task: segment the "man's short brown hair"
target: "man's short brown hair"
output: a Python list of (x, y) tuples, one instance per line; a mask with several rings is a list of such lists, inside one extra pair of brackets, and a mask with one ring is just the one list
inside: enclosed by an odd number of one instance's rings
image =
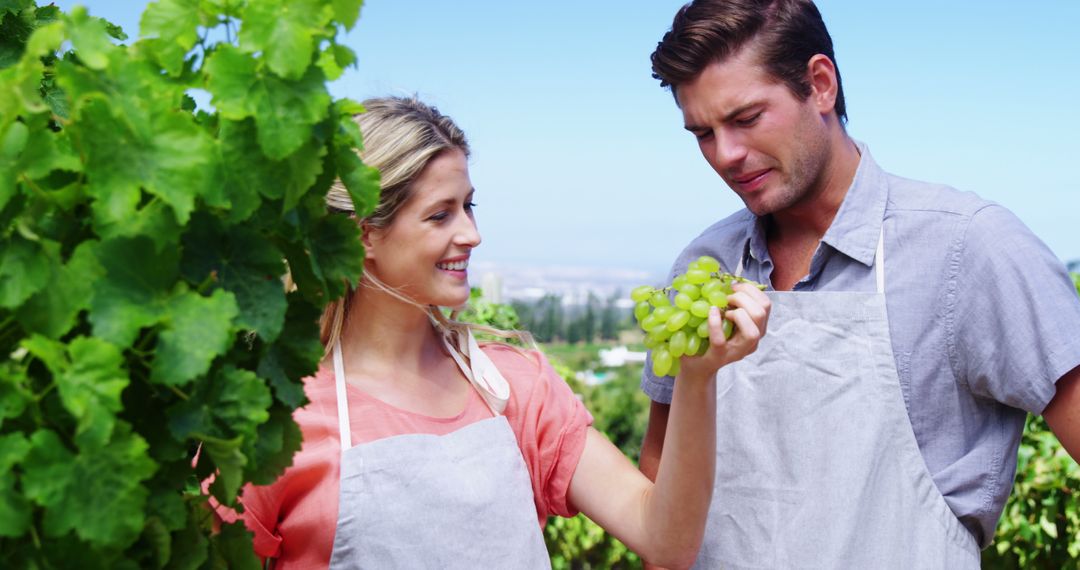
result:
[(799, 98), (805, 100), (810, 94), (811, 88), (807, 72), (807, 63), (814, 55), (823, 54), (831, 60), (836, 70), (838, 91), (834, 109), (842, 123), (847, 117), (839, 69), (836, 65), (832, 42), (819, 11), (811, 0), (695, 0), (681, 8), (675, 17), (670, 31), (666, 33), (651, 56), (653, 76), (661, 81), (661, 86), (677, 90), (679, 85), (693, 79), (709, 64), (725, 59), (752, 42), (768, 73), (783, 83)]

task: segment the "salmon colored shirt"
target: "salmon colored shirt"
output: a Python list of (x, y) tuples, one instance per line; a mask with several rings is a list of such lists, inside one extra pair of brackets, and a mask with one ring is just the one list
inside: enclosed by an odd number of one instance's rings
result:
[[(275, 558), (275, 569), (328, 567), (330, 561), (338, 513), (340, 442), (333, 367), (325, 364), (315, 375), (304, 380), (304, 388), (310, 403), (293, 414), (303, 434), (303, 445), (279, 480), (267, 486), (244, 486), (241, 499), (245, 511), (240, 517), (254, 534), (255, 553), (263, 558)], [(549, 515), (572, 516), (578, 511), (568, 502), (568, 489), (585, 444), (587, 427), (593, 423), (591, 415), (542, 354), (532, 351), (522, 352), (494, 342), (481, 347), (510, 384), (511, 396), (504, 413), (515, 435), (530, 475), (539, 525), (543, 525)], [(446, 434), (493, 415), (474, 389), (463, 411), (453, 418), (436, 418), (405, 411), (383, 402), (348, 384), (347, 395), (354, 446), (401, 434)], [(219, 516), (228, 521), (236, 520), (236, 514), (218, 507)]]

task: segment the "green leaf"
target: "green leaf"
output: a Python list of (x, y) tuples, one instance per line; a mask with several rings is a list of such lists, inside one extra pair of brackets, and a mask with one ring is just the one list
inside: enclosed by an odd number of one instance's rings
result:
[(130, 382), (123, 368), (123, 357), (119, 349), (105, 341), (96, 338), (78, 337), (69, 344), (70, 364), (56, 379), (58, 390), (64, 405), (78, 421), (76, 435), (79, 441), (96, 446), (105, 445), (111, 436), (116, 420), (116, 414), (122, 411), (121, 394)]
[(198, 40), (199, 11), (197, 3), (185, 0), (160, 0), (148, 4), (140, 21), (140, 34), (144, 39), (153, 58), (172, 76), (178, 76), (182, 70), (185, 57)]
[(57, 22), (36, 28), (30, 38), (20, 60), (14, 67), (4, 70), (4, 79), (0, 84), (14, 89), (15, 97), (11, 96), (7, 93), (0, 97), (0, 116), (17, 114), (21, 108), (32, 113), (48, 111), (47, 105), (42, 101), (40, 89), (45, 67), (40, 58), (51, 55), (57, 50), (65, 39), (64, 26)]
[(283, 159), (302, 147), (312, 134), (312, 127), (325, 118), (330, 101), (321, 72), (317, 67), (312, 67), (296, 81), (285, 80), (261, 71), (251, 57), (230, 46), (220, 46), (208, 59), (205, 68), (208, 79), (207, 88), (212, 95), (212, 103), (224, 118), (237, 121), (254, 116), (259, 144), (267, 156), (274, 160)]
[(50, 263), (48, 255), (41, 243), (30, 241), (15, 233), (8, 242), (0, 244), (0, 308), (15, 308), (47, 284), (50, 273)]
[(243, 437), (239, 436), (229, 439), (202, 436), (203, 450), (211, 460), (217, 469), (216, 477), (210, 487), (211, 494), (223, 504), (228, 505), (234, 504), (239, 489), (243, 481), (243, 469), (247, 462), (246, 456), (242, 453)]
[(344, 25), (347, 30), (351, 30), (360, 16), (360, 10), (364, 0), (333, 0), (334, 19)]
[(121, 347), (130, 346), (140, 329), (157, 324), (165, 310), (174, 284), (178, 276), (178, 252), (174, 249), (157, 251), (150, 239), (143, 235), (132, 238), (116, 238), (104, 241), (96, 249), (97, 259), (105, 271), (105, 275), (96, 286), (90, 306), (89, 319), (93, 326), (94, 334)]
[(335, 147), (336, 163), (340, 178), (352, 199), (356, 215), (361, 218), (371, 214), (377, 205), (380, 195), (380, 174), (377, 169), (364, 165), (352, 149), (347, 147)]
[(29, 502), (16, 488), (16, 476), (12, 468), (23, 460), (30, 448), (30, 444), (21, 433), (0, 434), (0, 537), (18, 537), (24, 534), (31, 521), (31, 506)]
[(20, 162), (20, 168), (24, 170), (26, 176), (32, 179), (42, 178), (56, 170), (63, 170), (73, 172), (82, 172), (82, 164), (72, 148), (70, 139), (65, 131), (54, 131), (49, 127), (50, 117), (44, 113), (30, 116), (27, 121), (30, 126), (29, 136), (23, 157)]
[(31, 439), (32, 448), (24, 463), (23, 485), (26, 495), (45, 509), (44, 528), (47, 536), (60, 536), (72, 530), (82, 539), (94, 545), (123, 548), (134, 542), (142, 531), (145, 518), (144, 507), (148, 493), (141, 483), (153, 474), (156, 465), (146, 456), (147, 446), (140, 436), (131, 433), (125, 422), (118, 422), (113, 438), (107, 445), (87, 447), (76, 455), (67, 450), (53, 432), (45, 430), (37, 431)]
[(29, 136), (29, 129), (21, 122), (16, 121), (10, 124), (0, 139), (0, 210), (5, 206), (18, 190), (17, 184), (18, 166), (20, 156), (26, 146)]
[(262, 53), (270, 69), (279, 76), (289, 79), (298, 79), (303, 76), (311, 62), (317, 36), (333, 35), (326, 30), (332, 16), (330, 8), (323, 0), (267, 0), (260, 2), (249, 2), (243, 14), (243, 22), (239, 36), (241, 48), (250, 53)]
[(261, 565), (252, 548), (252, 533), (248, 531), (242, 522), (222, 525), (219, 533), (212, 538), (215, 554), (221, 558), (225, 568), (234, 569), (259, 570)]
[(76, 435), (80, 445), (101, 446), (106, 444), (111, 436), (116, 420), (116, 415), (122, 408), (120, 396), (129, 381), (123, 369), (123, 356), (115, 346), (96, 338), (79, 337), (67, 345), (35, 335), (23, 342), (24, 347), (47, 366), (54, 379), (63, 405), (77, 421)]
[(117, 49), (110, 41), (107, 29), (107, 23), (99, 18), (91, 18), (85, 8), (81, 6), (77, 6), (71, 10), (68, 20), (68, 31), (72, 45), (79, 58), (87, 67), (97, 70), (103, 69), (108, 65), (110, 52)]
[(257, 371), (259, 375), (270, 380), (276, 398), (291, 409), (297, 408), (307, 402), (300, 380), (315, 373), (323, 354), (323, 348), (319, 338), (318, 320), (322, 312), (317, 307), (303, 300), (300, 294), (295, 292), (288, 295), (289, 303), (286, 315), (287, 326), (276, 340), (266, 348), (260, 360)]
[(36, 332), (50, 338), (58, 338), (64, 335), (74, 326), (78, 314), (89, 307), (96, 281), (102, 276), (103, 270), (94, 253), (96, 242), (86, 240), (77, 247), (66, 264), (52, 263), (48, 286), (41, 289), (22, 305), (17, 312), (18, 320), (28, 332)]
[(181, 385), (206, 372), (214, 358), (226, 352), (233, 342), (233, 321), (239, 312), (233, 294), (223, 290), (217, 290), (208, 298), (189, 291), (180, 294), (170, 301), (164, 329), (160, 334), (155, 356), (151, 369), (151, 381), (168, 385)]
[(189, 399), (175, 406), (167, 412), (170, 430), (177, 439), (186, 439), (197, 433), (207, 436), (229, 438), (240, 436), (252, 443), (255, 439), (258, 427), (269, 419), (268, 409), (272, 402), (271, 392), (262, 380), (252, 372), (227, 365), (214, 375), (212, 382), (203, 383)]
[(140, 187), (160, 198), (171, 206), (179, 223), (186, 224), (196, 197), (212, 193), (213, 176), (218, 170), (218, 152), (209, 136), (193, 122), (191, 116), (180, 112), (157, 114), (145, 122), (129, 120), (109, 102), (99, 97), (93, 97), (80, 107), (81, 121), (72, 127), (87, 155), (87, 192), (95, 198), (94, 213), (99, 223), (117, 223), (134, 214), (141, 198)]
[(30, 401), (28, 394), (27, 381), (25, 374), (14, 362), (10, 361), (0, 364), (0, 427), (4, 425), (4, 420), (20, 417)]
[(203, 563), (207, 561), (209, 554), (209, 541), (200, 530), (198, 522), (200, 517), (206, 517), (206, 505), (193, 505), (189, 518), (188, 524), (182, 529), (173, 533), (171, 551), (173, 555), (165, 569), (170, 570), (195, 570), (201, 568)]
[(291, 410), (278, 406), (271, 409), (269, 420), (259, 427), (253, 452), (249, 459), (249, 465), (246, 471), (254, 485), (267, 485), (273, 483), (293, 462), (294, 454), (300, 449), (302, 442), (302, 433), (292, 417)]
[(363, 268), (364, 251), (361, 242), (358, 224), (351, 218), (339, 215), (326, 217), (319, 220), (311, 230), (308, 244), (311, 260), (317, 275), (321, 276), (328, 299), (335, 299), (344, 295), (347, 285), (354, 287), (358, 284)]
[(235, 295), (239, 311), (237, 325), (255, 331), (264, 341), (272, 341), (280, 332), (285, 319), (286, 303), (284, 285), (281, 278), (286, 273), (282, 257), (271, 241), (249, 226), (222, 227), (210, 216), (193, 217), (190, 229), (184, 240), (183, 274), (189, 281), (199, 283), (212, 276), (217, 284)]
[(285, 199), (281, 210), (286, 211), (295, 207), (301, 196), (310, 190), (323, 170), (323, 158), (327, 153), (327, 147), (314, 138), (309, 138), (294, 152), (281, 160), (268, 159), (257, 142), (257, 133), (252, 121), (246, 120), (242, 122), (224, 121), (221, 129), (223, 162), (232, 166), (226, 172), (226, 184), (245, 195), (257, 192), (270, 199)]

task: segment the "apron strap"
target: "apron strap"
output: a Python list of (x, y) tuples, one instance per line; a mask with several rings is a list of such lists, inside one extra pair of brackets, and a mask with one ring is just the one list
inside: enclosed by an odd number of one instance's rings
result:
[(339, 336), (335, 341), (333, 349), (333, 361), (334, 365), (340, 440), (342, 450), (347, 450), (351, 448), (351, 429), (347, 399), (345, 377), (341, 345)]
[[(510, 396), (509, 384), (488, 357), (480, 348), (471, 330), (467, 330), (465, 335), (455, 334), (449, 331), (444, 331), (441, 338), (447, 351), (457, 364), (472, 386), (476, 389), (487, 406), (494, 416), (499, 416), (504, 411)], [(451, 340), (451, 336), (457, 341), (456, 346)], [(467, 357), (468, 363), (464, 362)]]
[[(441, 334), (440, 337), (448, 352), (494, 416), (499, 416), (505, 410), (510, 394), (509, 384), (488, 357), (480, 348), (472, 332), (468, 331), (464, 338), (459, 337), (460, 347), (455, 347), (448, 338), (450, 333)], [(334, 367), (340, 441), (342, 450), (351, 449), (351, 429), (346, 389), (345, 375), (340, 338), (335, 341), (332, 353)], [(470, 361), (467, 365), (465, 357)]]

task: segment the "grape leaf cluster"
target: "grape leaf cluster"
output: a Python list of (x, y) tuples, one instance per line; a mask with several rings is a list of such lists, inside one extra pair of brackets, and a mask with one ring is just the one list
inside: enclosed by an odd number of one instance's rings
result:
[[(720, 308), (722, 315), (728, 306), (728, 296), (734, 293), (732, 285), (738, 282), (752, 283), (762, 289), (760, 284), (722, 271), (719, 261), (709, 256), (703, 256), (689, 263), (686, 272), (676, 275), (668, 287), (660, 288), (644, 285), (634, 288), (630, 294), (634, 304), (634, 317), (645, 334), (644, 345), (652, 351), (652, 371), (657, 376), (677, 376), (680, 369), (680, 358), (684, 356), (701, 356), (710, 347), (708, 315), (712, 307)], [(730, 338), (734, 330), (734, 322), (724, 319), (723, 324), (724, 338)]]
[[(330, 98), (326, 85), (357, 59), (337, 38), (357, 22), (361, 0), (156, 0), (142, 14), (138, 39), (130, 42), (122, 30), (78, 7), (68, 13), (27, 0), (0, 0), (0, 568), (146, 568), (259, 567), (243, 525), (227, 525), (215, 533), (203, 483), (213, 477), (209, 492), (219, 504), (233, 505), (244, 482), (270, 483), (289, 463), (301, 440), (291, 412), (306, 401), (300, 380), (315, 371), (323, 354), (316, 322), (326, 304), (358, 282), (364, 253), (355, 221), (326, 211), (323, 198), (335, 178), (344, 182), (360, 215), (367, 214), (378, 200), (378, 174), (355, 155), (363, 141), (351, 116), (363, 110), (358, 103)], [(297, 287), (289, 293), (283, 283), (287, 272)], [(211, 104), (199, 109), (198, 93)]]

